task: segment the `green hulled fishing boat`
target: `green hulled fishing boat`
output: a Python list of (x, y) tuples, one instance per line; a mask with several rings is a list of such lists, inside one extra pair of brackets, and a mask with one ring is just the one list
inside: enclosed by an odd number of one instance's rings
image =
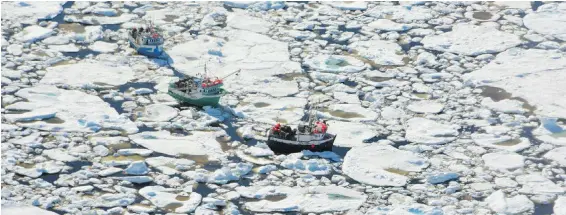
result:
[[(223, 78), (210, 78), (206, 76), (200, 77), (187, 77), (180, 80), (176, 82), (170, 84), (168, 90), (168, 94), (170, 95), (181, 103), (194, 105), (199, 106), (217, 106), (220, 100), (221, 96), (227, 92), (222, 88), (223, 84), (223, 79), (231, 75), (239, 72), (240, 70), (235, 72), (228, 75)], [(205, 75), (206, 73), (206, 66), (205, 68)]]

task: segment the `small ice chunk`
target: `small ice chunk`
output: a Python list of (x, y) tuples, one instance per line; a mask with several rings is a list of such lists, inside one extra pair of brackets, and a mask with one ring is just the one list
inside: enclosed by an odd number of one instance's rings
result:
[(59, 161), (68, 162), (78, 161), (79, 159), (76, 157), (70, 155), (66, 150), (60, 148), (56, 148), (54, 149), (44, 150), (43, 153), (45, 155), (51, 159)]
[(494, 101), (490, 98), (484, 98), (481, 103), (484, 106), (488, 108), (497, 112), (500, 112), (514, 114), (521, 114), (525, 112), (525, 111), (522, 106), (524, 104), (521, 102), (516, 100), (512, 100), (506, 99), (496, 102)]
[(441, 172), (443, 173), (438, 173), (432, 174), (427, 177), (427, 182), (432, 184), (436, 184), (443, 183), (450, 180), (457, 179), (459, 178), (459, 174), (451, 172)]
[(143, 112), (138, 116), (138, 120), (148, 122), (165, 122), (170, 120), (178, 115), (178, 109), (166, 105), (160, 104), (151, 104), (153, 105), (145, 106)]
[(332, 167), (326, 160), (322, 159), (315, 159), (303, 160), (295, 158), (288, 158), (282, 162), (281, 165), (282, 166), (289, 169), (292, 169), (298, 172), (303, 173), (314, 175), (327, 175), (331, 173), (332, 169)]
[(305, 60), (305, 65), (313, 69), (318, 70), (325, 72), (342, 73), (356, 73), (363, 70), (368, 67), (364, 62), (353, 57), (348, 56), (336, 55), (319, 55)]
[(413, 112), (418, 113), (438, 113), (442, 111), (444, 107), (444, 105), (435, 101), (427, 100), (421, 100), (423, 101), (419, 101), (413, 102), (407, 106), (407, 110), (408, 109)]
[(134, 161), (136, 162), (132, 162), (125, 170), (125, 173), (131, 175), (144, 175), (148, 173), (149, 173), (149, 169), (144, 161)]
[(400, 24), (392, 21), (388, 19), (379, 19), (377, 20), (372, 22), (367, 25), (368, 27), (380, 30), (387, 31), (405, 31), (411, 29), (411, 26), (406, 24)]
[(169, 207), (174, 206), (174, 212), (177, 213), (185, 213), (185, 214), (193, 212), (200, 203), (201, 203), (202, 197), (201, 195), (195, 192), (190, 193), (187, 201), (182, 201), (178, 200), (178, 194), (174, 194), (173, 190), (160, 186), (146, 186), (139, 190), (139, 194), (150, 201), (154, 205), (161, 208), (165, 208)]

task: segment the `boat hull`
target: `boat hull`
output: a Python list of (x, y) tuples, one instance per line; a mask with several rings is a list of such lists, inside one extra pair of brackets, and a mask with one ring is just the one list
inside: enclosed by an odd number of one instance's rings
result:
[(171, 96), (181, 103), (189, 104), (197, 106), (210, 106), (214, 107), (218, 106), (221, 95), (215, 96), (207, 96), (199, 98), (192, 98), (181, 95), (169, 90), (168, 93)]
[(300, 152), (304, 150), (307, 150), (315, 152), (332, 151), (334, 140), (335, 142), (336, 135), (334, 135), (331, 139), (325, 142), (318, 144), (304, 145), (306, 144), (293, 144), (282, 142), (277, 140), (277, 138), (268, 138), (267, 144), (270, 149), (274, 152), (278, 154), (287, 154)]
[(130, 46), (135, 49), (137, 53), (143, 55), (151, 57), (160, 57), (163, 53), (163, 49), (161, 45), (139, 45), (134, 42), (131, 39), (130, 42)]

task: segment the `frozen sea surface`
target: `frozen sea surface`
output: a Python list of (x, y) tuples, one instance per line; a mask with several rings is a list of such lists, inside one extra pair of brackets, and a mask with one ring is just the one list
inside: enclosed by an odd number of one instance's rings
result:
[[(2, 2), (1, 118), (2, 160), (2, 214), (361, 214), (409, 214), (413, 215), (466, 214), (507, 214), (566, 215), (566, 89), (566, 24), (566, 2), (348, 2), (237, 1), (215, 2), (80, 2)], [(266, 133), (275, 123), (298, 125), (312, 106), (315, 114), (329, 125), (328, 133), (337, 134), (332, 152), (303, 152), (279, 155), (268, 147)], [(184, 76), (203, 74), (205, 66), (210, 77), (224, 77), (224, 94), (218, 107), (198, 107), (181, 104), (167, 94), (168, 85)], [(151, 20), (165, 38), (163, 57), (151, 58), (137, 54), (128, 41), (128, 29), (143, 26)]]

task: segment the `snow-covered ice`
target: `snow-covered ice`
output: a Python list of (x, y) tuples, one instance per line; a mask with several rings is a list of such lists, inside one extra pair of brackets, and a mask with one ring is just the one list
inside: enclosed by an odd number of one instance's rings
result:
[(49, 67), (45, 76), (41, 79), (40, 83), (45, 84), (66, 84), (77, 87), (109, 87), (121, 85), (133, 79), (135, 75), (130, 67), (126, 65), (117, 65), (110, 62), (100, 62), (94, 61), (92, 62), (87, 62)]
[(331, 120), (327, 122), (329, 126), (328, 128), (328, 132), (337, 135), (335, 140), (334, 145), (342, 147), (353, 147), (365, 144), (363, 140), (367, 140), (377, 135), (377, 132), (373, 129), (371, 125), (355, 122), (348, 122)]
[(404, 55), (397, 54), (403, 49), (398, 44), (390, 41), (382, 40), (370, 40), (366, 41), (357, 41), (347, 46), (356, 51), (358, 55), (369, 60), (378, 65), (382, 65), (386, 66), (391, 65), (403, 65), (405, 64), (403, 60)]
[(482, 156), (483, 161), (485, 162), (485, 166), (491, 169), (498, 170), (511, 170), (519, 168), (522, 168), (524, 165), (524, 157), (518, 154), (510, 152), (495, 152), (493, 153), (489, 153)]
[(562, 53), (553, 51), (533, 49), (526, 50), (518, 48), (514, 48), (498, 54), (496, 58), (488, 64), (480, 69), (468, 74), (463, 75), (465, 79), (478, 85), (487, 85), (501, 88), (514, 96), (526, 99), (530, 105), (536, 106), (535, 113), (547, 117), (566, 117), (566, 101), (555, 99), (566, 97), (566, 91), (562, 90), (566, 83), (566, 77), (562, 74), (566, 72), (566, 56)]
[(526, 15), (523, 20), (526, 27), (538, 33), (555, 37), (563, 41), (566, 41), (566, 28), (563, 24), (566, 20), (566, 4), (562, 3), (549, 3), (541, 6), (534, 12)]
[(391, 146), (372, 144), (362, 146), (358, 146), (351, 149), (346, 155), (342, 168), (345, 174), (357, 181), (367, 184), (377, 186), (405, 186), (409, 178), (401, 173), (406, 172), (418, 172), (429, 165), (426, 159), (414, 153), (407, 151), (397, 149)]
[(305, 60), (305, 65), (312, 69), (317, 70), (324, 72), (339, 73), (355, 73), (363, 70), (368, 66), (364, 62), (355, 58), (350, 56), (334, 55), (319, 55)]
[(444, 124), (428, 119), (424, 118), (413, 118), (407, 121), (407, 125), (405, 138), (409, 141), (417, 143), (433, 145), (444, 144), (455, 140), (458, 134), (459, 133), (454, 125)]
[(467, 24), (460, 24), (453, 26), (452, 31), (443, 34), (426, 36), (421, 40), (425, 48), (438, 51), (455, 53), (465, 55), (470, 55), (475, 56), (483, 54), (491, 54), (501, 52), (518, 45), (522, 42), (521, 41), (518, 36), (501, 31), (491, 26), (487, 26), (483, 25), (479, 26)]
[(184, 154), (189, 155), (208, 155), (210, 159), (216, 158), (222, 156), (220, 145), (215, 138), (214, 133), (209, 132), (195, 131), (190, 134), (192, 135), (184, 136), (173, 136), (167, 131), (158, 131), (154, 132), (143, 132), (128, 136), (133, 142), (153, 151), (175, 156)]

